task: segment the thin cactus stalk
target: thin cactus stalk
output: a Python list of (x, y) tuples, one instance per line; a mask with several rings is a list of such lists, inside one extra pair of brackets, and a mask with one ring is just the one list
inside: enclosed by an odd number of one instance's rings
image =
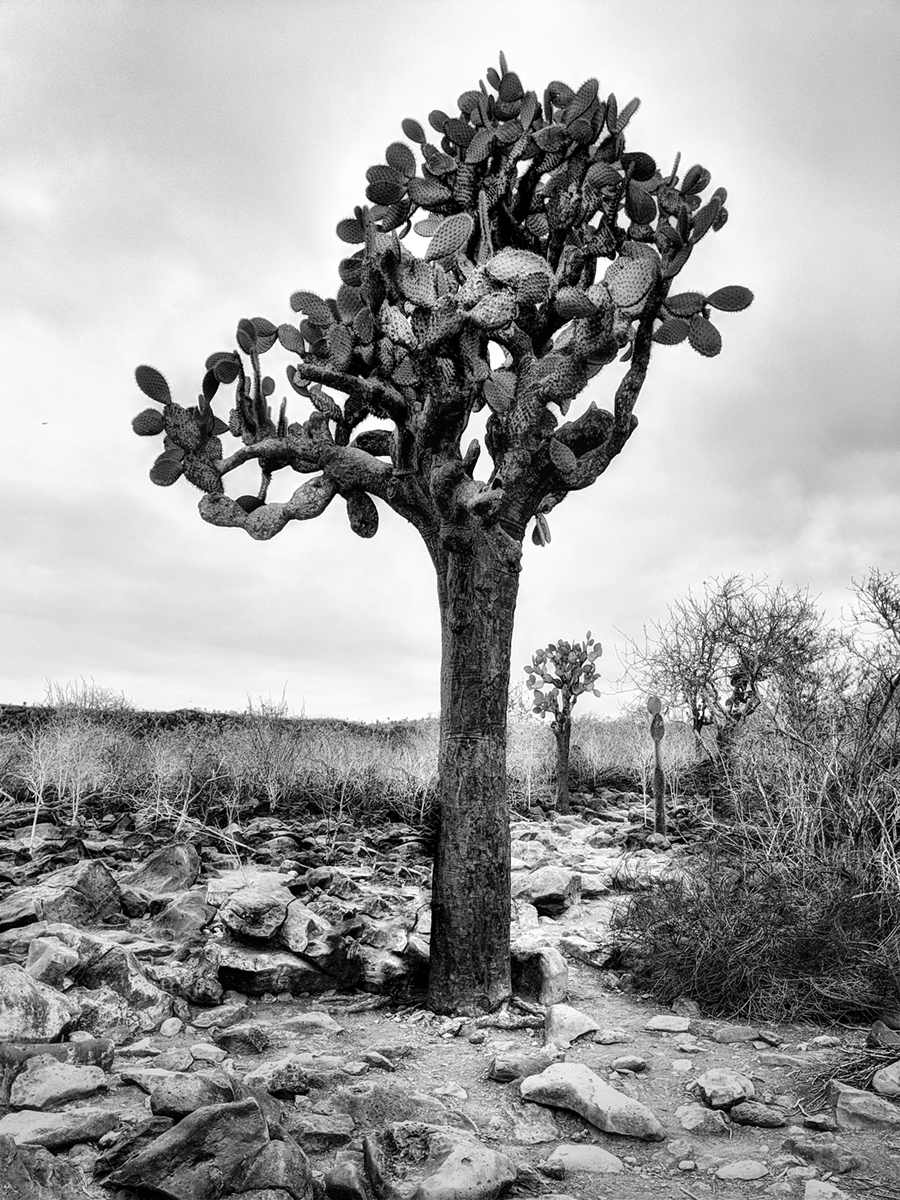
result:
[(651, 716), (650, 731), (654, 752), (654, 764), (652, 780), (652, 787), (654, 799), (654, 824), (655, 832), (663, 836), (667, 835), (667, 819), (665, 799), (665, 776), (663, 767), (661, 743), (665, 733), (664, 720), (661, 711), (661, 702), (657, 696), (650, 696), (647, 702), (647, 708)]

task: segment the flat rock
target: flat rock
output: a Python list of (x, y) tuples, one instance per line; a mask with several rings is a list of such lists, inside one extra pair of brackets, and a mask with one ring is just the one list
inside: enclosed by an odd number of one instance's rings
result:
[(302, 1035), (320, 1035), (335, 1036), (344, 1033), (343, 1027), (328, 1013), (316, 1011), (297, 1014), (279, 1023), (278, 1028), (287, 1032)]
[(664, 1140), (665, 1134), (659, 1120), (645, 1105), (613, 1088), (585, 1065), (573, 1063), (558, 1063), (547, 1068), (539, 1074), (522, 1080), (518, 1088), (523, 1099), (543, 1104), (572, 1110), (603, 1131), (649, 1140)]
[(80, 1010), (71, 998), (50, 987), (35, 980), (20, 965), (0, 965), (0, 1042), (30, 1041), (35, 1042), (52, 1041), (58, 1038), (62, 1032), (77, 1016)]
[(752, 1100), (755, 1096), (755, 1088), (751, 1079), (741, 1073), (725, 1068), (713, 1068), (698, 1076), (693, 1086), (707, 1105), (716, 1109), (728, 1109), (733, 1105), (746, 1100)]
[(367, 1136), (363, 1143), (366, 1171), (374, 1193), (380, 1197), (414, 1196), (419, 1200), (495, 1200), (516, 1178), (518, 1172), (514, 1163), (506, 1155), (488, 1148), (469, 1134), (416, 1122), (402, 1122)]
[(41, 1055), (30, 1058), (26, 1063), (25, 1067), (16, 1077), (10, 1089), (10, 1105), (14, 1108), (44, 1109), (89, 1097), (108, 1087), (106, 1072), (97, 1066), (81, 1066), (61, 1062), (53, 1055)]
[(200, 1073), (168, 1073), (150, 1086), (150, 1109), (154, 1116), (171, 1117), (177, 1121), (203, 1107), (227, 1103), (234, 1100), (234, 1089), (225, 1082)]
[(283, 1124), (290, 1134), (307, 1153), (317, 1154), (326, 1153), (338, 1147), (347, 1145), (353, 1137), (356, 1127), (353, 1117), (346, 1113), (319, 1113), (297, 1109), (286, 1112)]
[(836, 1080), (831, 1080), (827, 1089), (827, 1097), (832, 1107), (836, 1124), (840, 1130), (855, 1130), (885, 1128), (900, 1126), (900, 1108), (882, 1096), (847, 1085)]
[(208, 881), (206, 890), (207, 902), (217, 908), (227, 900), (230, 895), (244, 888), (271, 889), (280, 893), (286, 885), (288, 877), (282, 873), (253, 866), (248, 866), (222, 872), (219, 876)]
[(262, 1088), (269, 1093), (284, 1098), (291, 1098), (309, 1092), (308, 1059), (295, 1054), (264, 1063), (244, 1076), (244, 1085), (251, 1089)]
[(546, 1161), (550, 1164), (557, 1164), (563, 1168), (565, 1172), (580, 1172), (592, 1174), (602, 1174), (621, 1173), (624, 1169), (624, 1164), (621, 1159), (599, 1146), (580, 1144), (562, 1144), (549, 1155)]
[(685, 1033), (690, 1029), (691, 1017), (674, 1014), (658, 1014), (647, 1021), (644, 1025), (644, 1029), (648, 1031), (680, 1033)]
[(715, 1176), (720, 1179), (750, 1181), (760, 1179), (769, 1174), (767, 1164), (751, 1159), (744, 1159), (725, 1164), (715, 1171)]
[(788, 1138), (782, 1143), (782, 1147), (786, 1152), (814, 1165), (821, 1170), (841, 1174), (849, 1172), (860, 1165), (860, 1159), (849, 1151), (831, 1132), (815, 1134), (809, 1136)]
[(554, 1004), (546, 1011), (544, 1031), (545, 1044), (565, 1049), (574, 1041), (587, 1034), (599, 1030), (599, 1025), (594, 1018), (569, 1005), (561, 1004)]
[(120, 1119), (118, 1113), (95, 1107), (87, 1106), (60, 1112), (46, 1113), (29, 1109), (9, 1114), (0, 1120), (0, 1138), (4, 1135), (11, 1137), (19, 1145), (36, 1145), (51, 1150), (60, 1150), (78, 1143), (95, 1141), (118, 1126)]
[(711, 1035), (712, 1040), (721, 1044), (725, 1044), (756, 1041), (760, 1036), (760, 1032), (757, 1027), (747, 1026), (730, 1025), (715, 1029)]
[(348, 1113), (361, 1130), (370, 1130), (387, 1125), (412, 1121), (419, 1119), (427, 1121), (429, 1125), (460, 1125), (464, 1123), (457, 1113), (447, 1107), (437, 1098), (414, 1088), (395, 1077), (389, 1079), (367, 1080), (338, 1088), (332, 1097), (333, 1110)]

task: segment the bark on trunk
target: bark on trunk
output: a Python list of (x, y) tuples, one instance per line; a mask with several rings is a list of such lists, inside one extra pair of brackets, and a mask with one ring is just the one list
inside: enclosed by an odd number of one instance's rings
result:
[(571, 732), (571, 716), (562, 713), (554, 722), (553, 730), (556, 741), (556, 811), (564, 815), (571, 813), (571, 805), (569, 779), (570, 746)]
[(472, 548), (447, 554), (437, 565), (442, 624), (441, 717), (439, 764), (439, 833), (433, 873), (431, 953), (428, 1002), (432, 1011), (468, 1015), (493, 1011), (510, 996), (510, 836), (506, 773), (506, 729), (512, 631), (519, 578), (520, 547), (511, 548), (511, 538), (497, 530), (480, 536)]

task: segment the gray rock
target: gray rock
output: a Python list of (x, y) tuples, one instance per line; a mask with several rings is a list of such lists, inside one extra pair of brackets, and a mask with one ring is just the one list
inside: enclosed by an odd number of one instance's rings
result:
[(603, 1131), (649, 1140), (662, 1140), (666, 1136), (659, 1121), (645, 1105), (613, 1088), (585, 1065), (573, 1063), (558, 1063), (549, 1067), (539, 1074), (522, 1080), (518, 1088), (523, 1099), (572, 1110)]
[(98, 860), (86, 859), (51, 873), (40, 881), (14, 892), (0, 903), (0, 929), (29, 924), (34, 921), (67, 922), (77, 925), (89, 925), (104, 921), (121, 911), (120, 891), (116, 882), (108, 870)]
[(886, 1128), (900, 1126), (900, 1108), (883, 1097), (848, 1085), (832, 1079), (827, 1088), (827, 1097), (832, 1108), (837, 1126), (842, 1130), (854, 1130)]
[(539, 1073), (560, 1059), (562, 1053), (557, 1047), (550, 1047), (542, 1050), (528, 1051), (529, 1050), (510, 1051), (495, 1056), (491, 1063), (488, 1074), (490, 1079), (499, 1082), (507, 1082)]
[(872, 1079), (872, 1088), (877, 1094), (890, 1098), (900, 1098), (900, 1060), (882, 1068), (876, 1072)]
[(556, 917), (561, 915), (570, 907), (578, 901), (580, 894), (580, 876), (563, 868), (554, 866), (545, 866), (532, 871), (514, 883), (513, 888), (514, 896), (534, 905), (541, 915)]
[(82, 1175), (77, 1166), (57, 1158), (41, 1148), (17, 1145), (10, 1136), (0, 1136), (0, 1200), (60, 1200), (61, 1196), (68, 1200), (89, 1200)]
[(291, 1098), (309, 1092), (308, 1059), (295, 1054), (262, 1064), (244, 1076), (244, 1085), (254, 1090), (261, 1088), (272, 1095), (284, 1098)]
[(284, 950), (253, 949), (227, 944), (219, 948), (219, 978), (224, 987), (250, 995), (286, 992), (297, 995), (321, 992), (334, 987), (336, 981), (299, 956)]
[(756, 1101), (749, 1100), (740, 1102), (732, 1106), (728, 1111), (729, 1118), (738, 1124), (755, 1126), (765, 1128), (775, 1128), (782, 1127), (788, 1124), (785, 1114), (780, 1110)]
[(563, 1004), (555, 1004), (548, 1008), (545, 1017), (545, 1044), (565, 1049), (574, 1041), (599, 1029), (597, 1021), (592, 1017), (571, 1006)]
[(278, 1200), (288, 1196), (292, 1200), (313, 1200), (314, 1192), (311, 1168), (305, 1153), (292, 1138), (269, 1141), (261, 1150), (240, 1179), (240, 1196), (245, 1200), (251, 1200), (258, 1195), (261, 1200), (266, 1193), (277, 1196)]
[(861, 1164), (861, 1160), (849, 1151), (830, 1132), (808, 1136), (788, 1138), (782, 1143), (782, 1147), (787, 1153), (798, 1157), (824, 1171), (842, 1174), (853, 1170)]
[(643, 1028), (648, 1031), (682, 1033), (686, 1032), (690, 1029), (691, 1017), (674, 1014), (658, 1014), (647, 1021)]
[(314, 1036), (318, 1035), (337, 1036), (344, 1032), (343, 1027), (328, 1013), (316, 1011), (297, 1014), (279, 1023), (278, 1028), (284, 1031), (302, 1036)]
[(77, 953), (54, 937), (37, 937), (29, 945), (26, 963), (26, 970), (35, 980), (54, 987), (59, 987), (78, 964), (79, 960)]
[(356, 1126), (351, 1116), (346, 1113), (318, 1113), (306, 1110), (294, 1110), (286, 1113), (283, 1124), (290, 1134), (307, 1153), (320, 1154), (345, 1145), (352, 1139)]
[(219, 909), (219, 920), (232, 935), (243, 941), (248, 941), (252, 944), (273, 939), (286, 920), (288, 907), (294, 900), (293, 894), (286, 888), (279, 889), (246, 887), (232, 893)]
[(507, 1156), (486, 1147), (473, 1137), (462, 1132), (415, 1122), (406, 1122), (393, 1125), (364, 1139), (365, 1166), (370, 1184), (378, 1197), (414, 1195), (420, 1200), (493, 1200), (517, 1178), (517, 1168)]
[(77, 1143), (96, 1141), (119, 1125), (120, 1118), (117, 1112), (90, 1106), (58, 1112), (46, 1113), (30, 1109), (8, 1114), (0, 1120), (0, 1136), (9, 1136), (19, 1145), (38, 1145), (50, 1150), (60, 1150)]
[(725, 1180), (734, 1180), (751, 1181), (763, 1178), (769, 1173), (768, 1168), (764, 1163), (750, 1159), (743, 1159), (726, 1164), (718, 1168), (714, 1173), (717, 1178)]
[(867, 1047), (891, 1049), (900, 1046), (900, 1031), (893, 1029), (884, 1022), (879, 1020), (873, 1023), (868, 1033), (866, 1043)]
[(191, 887), (196, 882), (200, 868), (199, 856), (194, 846), (188, 843), (161, 846), (155, 851), (136, 869), (123, 875), (120, 879), (134, 889), (139, 889), (155, 895), (180, 892)]
[(724, 1026), (713, 1031), (711, 1037), (716, 1043), (725, 1044), (756, 1041), (760, 1036), (758, 1027), (748, 1026)]
[(546, 1005), (555, 1005), (565, 1000), (568, 986), (568, 970), (565, 960), (559, 951), (551, 947), (536, 945), (523, 938), (514, 942), (511, 951), (512, 985), (514, 994), (530, 1001)]
[(201, 886), (187, 891), (179, 892), (171, 897), (153, 919), (151, 927), (155, 934), (165, 939), (182, 943), (199, 933), (207, 927), (215, 914), (215, 909), (206, 901), (206, 888)]
[(220, 1005), (194, 1013), (190, 1019), (190, 1024), (199, 1029), (205, 1029), (216, 1027), (223, 1029), (247, 1019), (251, 1013), (251, 1008), (245, 1004), (230, 1003)]
[(622, 1160), (602, 1147), (594, 1145), (562, 1144), (555, 1149), (546, 1160), (548, 1164), (559, 1164), (563, 1169), (563, 1173), (578, 1172), (590, 1174), (604, 1174), (621, 1173), (625, 1169)]
[(39, 1055), (28, 1059), (23, 1070), (16, 1077), (10, 1089), (10, 1105), (14, 1108), (45, 1109), (75, 1100), (87, 1098), (108, 1087), (106, 1072), (97, 1066), (81, 1066), (61, 1062), (53, 1055)]
[(302, 954), (311, 940), (329, 928), (326, 922), (300, 901), (292, 897), (287, 906), (285, 919), (279, 931), (278, 940), (282, 946), (295, 953)]
[(191, 1114), (133, 1155), (108, 1175), (107, 1182), (110, 1186), (152, 1189), (167, 1195), (198, 1200), (215, 1200), (234, 1189), (269, 1140), (265, 1118), (257, 1100), (249, 1099), (241, 1101), (204, 1107)]
[(56, 1040), (65, 1028), (78, 1016), (79, 1008), (71, 998), (36, 980), (18, 965), (0, 965), (0, 1042), (30, 1041), (35, 1042)]
[(331, 1200), (370, 1200), (371, 1196), (366, 1177), (364, 1165), (360, 1154), (359, 1160), (340, 1160), (325, 1174), (324, 1181), (326, 1196)]
[(273, 1028), (263, 1021), (251, 1020), (232, 1025), (215, 1032), (213, 1039), (214, 1044), (225, 1050), (230, 1054), (258, 1054), (268, 1049), (277, 1040)]
[(369, 1130), (398, 1122), (406, 1122), (421, 1119), (433, 1125), (460, 1125), (464, 1123), (459, 1114), (448, 1108), (437, 1098), (414, 1088), (394, 1076), (389, 1079), (365, 1080), (338, 1088), (332, 1099), (334, 1110), (348, 1113), (360, 1129)]
[(695, 1081), (694, 1086), (706, 1104), (715, 1109), (727, 1109), (741, 1101), (755, 1099), (755, 1088), (751, 1079), (735, 1071), (724, 1068), (713, 1068), (700, 1075)]
[(150, 1109), (154, 1116), (172, 1117), (176, 1122), (205, 1106), (225, 1104), (234, 1100), (234, 1089), (225, 1082), (201, 1073), (170, 1073), (150, 1086)]
[(115, 1047), (109, 1039), (89, 1039), (76, 1042), (56, 1043), (28, 1043), (17, 1045), (10, 1043), (0, 1044), (0, 1104), (8, 1103), (11, 1085), (30, 1059), (42, 1055), (52, 1057), (57, 1063), (97, 1067), (104, 1071), (112, 1070)]
[(674, 1114), (685, 1131), (699, 1135), (719, 1136), (730, 1132), (730, 1125), (722, 1111), (718, 1110), (712, 1110), (696, 1102), (692, 1102), (679, 1106)]

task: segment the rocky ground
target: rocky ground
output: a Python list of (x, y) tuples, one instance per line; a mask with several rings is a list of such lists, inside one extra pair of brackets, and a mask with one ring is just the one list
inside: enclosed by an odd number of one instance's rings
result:
[[(514, 1001), (505, 1012), (477, 1020), (433, 1016), (421, 1004), (429, 940), (428, 848), (412, 828), (356, 833), (271, 817), (182, 839), (114, 814), (79, 832), (14, 813), (0, 830), (0, 1200), (168, 1197), (178, 1200), (367, 1200), (476, 1200), (502, 1195), (643, 1200), (683, 1196), (900, 1197), (900, 1016), (865, 1029), (759, 1028), (706, 1019), (688, 999), (665, 1011), (630, 990), (610, 951), (608, 916), (623, 895), (683, 866), (688, 846), (647, 836), (627, 794), (583, 799), (578, 816), (514, 821)], [(879, 1046), (885, 1062), (866, 1091), (828, 1080), (843, 1050)]]

